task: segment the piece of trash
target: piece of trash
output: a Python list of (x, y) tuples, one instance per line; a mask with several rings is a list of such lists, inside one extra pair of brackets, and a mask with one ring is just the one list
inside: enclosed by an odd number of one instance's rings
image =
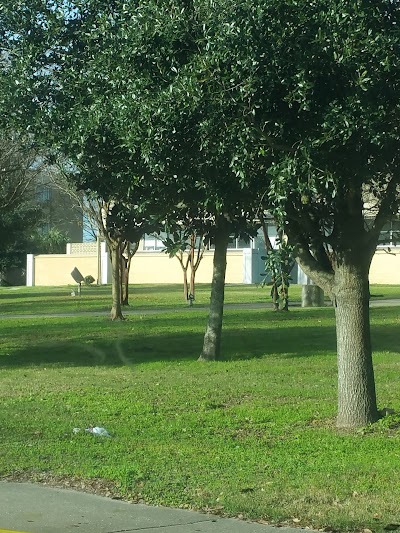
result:
[(85, 431), (92, 433), (99, 436), (110, 437), (112, 437), (111, 436), (108, 431), (104, 428), (95, 426), (95, 427), (90, 426), (90, 427), (85, 429)]
[[(110, 433), (104, 428), (102, 427), (94, 426), (96, 427), (90, 426), (89, 427), (84, 429), (84, 431), (95, 434), (95, 435), (107, 437), (111, 437)], [(83, 430), (83, 428), (78, 428), (76, 427), (72, 430), (75, 435)]]
[(72, 292), (71, 290), (71, 295), (73, 298), (76, 294), (74, 290)]

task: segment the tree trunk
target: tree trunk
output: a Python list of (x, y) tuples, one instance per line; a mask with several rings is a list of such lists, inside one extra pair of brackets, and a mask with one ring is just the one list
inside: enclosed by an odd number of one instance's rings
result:
[(334, 302), (335, 306), (338, 362), (338, 405), (337, 426), (341, 428), (351, 428), (364, 426), (375, 421), (379, 418), (377, 408), (370, 336), (369, 309), (369, 292), (368, 271), (369, 265), (349, 265), (343, 262), (336, 267), (334, 287)]
[(189, 299), (188, 278), (188, 269), (190, 260), (190, 256), (187, 257), (186, 261), (184, 261), (184, 255), (182, 251), (179, 251), (175, 256), (178, 260), (182, 269), (183, 277), (183, 290), (184, 300), (187, 302)]
[(220, 351), (222, 328), (224, 300), (225, 277), (226, 271), (226, 258), (229, 239), (229, 230), (225, 222), (222, 222), (222, 227), (218, 228), (215, 240), (215, 246), (213, 262), (213, 274), (211, 290), (210, 309), (208, 323), (204, 338), (203, 349), (198, 361), (209, 361), (219, 359)]
[(123, 306), (129, 306), (129, 280), (130, 270), (132, 259), (139, 247), (139, 241), (137, 241), (132, 246), (130, 242), (126, 242), (124, 247), (125, 249), (126, 256), (123, 254), (121, 254), (121, 261), (123, 274), (122, 275), (122, 283), (121, 302)]
[(284, 311), (288, 311), (289, 309), (289, 303), (288, 290), (288, 286), (284, 284), (284, 281), (282, 281), (281, 294), (281, 299), (283, 303), (281, 310)]
[(272, 282), (271, 295), (273, 306), (273, 311), (275, 312), (279, 311), (279, 297), (277, 285), (276, 277), (275, 274), (272, 278)]
[(121, 300), (121, 281), (120, 277), (121, 267), (120, 269), (121, 254), (120, 243), (113, 243), (111, 247), (112, 278), (112, 297), (111, 320), (125, 320), (122, 313)]
[(190, 244), (191, 248), (190, 249), (190, 268), (191, 266), (190, 275), (190, 286), (189, 290), (192, 298), (194, 301), (195, 297), (195, 271), (196, 273), (195, 267), (196, 269), (195, 262), (195, 235), (193, 234), (191, 235)]
[(192, 245), (191, 259), (190, 264), (191, 262), (190, 285), (190, 292), (193, 296), (193, 300), (195, 300), (195, 289), (196, 291), (195, 282), (196, 274), (204, 255), (205, 248), (204, 239), (204, 234), (198, 234), (199, 240), (197, 247), (196, 244), (196, 236), (194, 233), (191, 238), (191, 247)]
[(301, 303), (302, 307), (324, 307), (324, 291), (317, 285), (312, 284), (308, 285), (302, 285), (302, 298)]
[(184, 298), (186, 302), (189, 300), (188, 278), (187, 272), (187, 268), (184, 268), (182, 265), (183, 277), (183, 282)]
[(194, 267), (192, 266), (190, 274), (190, 294), (192, 295), (193, 301), (195, 298), (195, 281), (196, 271)]
[(121, 297), (121, 302), (122, 306), (129, 306), (129, 280), (128, 259), (123, 255), (121, 255)]

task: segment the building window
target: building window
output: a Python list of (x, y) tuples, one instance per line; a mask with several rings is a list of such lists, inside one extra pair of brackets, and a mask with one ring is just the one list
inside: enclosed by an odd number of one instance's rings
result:
[[(143, 251), (159, 251), (165, 249), (162, 239), (168, 236), (165, 232), (157, 235), (153, 234), (145, 234), (143, 238)], [(253, 238), (245, 239), (237, 237), (231, 236), (228, 245), (228, 249), (239, 249), (250, 248), (254, 247), (253, 244)], [(215, 248), (214, 244), (210, 244), (207, 248), (212, 250)], [(199, 238), (196, 239), (196, 246), (200, 245), (199, 244)]]
[(149, 234), (145, 234), (143, 238), (143, 250), (148, 251), (159, 251), (164, 249), (165, 247), (160, 237), (160, 235)]
[(400, 245), (400, 219), (396, 218), (384, 226), (380, 234), (379, 241), (379, 246), (395, 246)]
[[(252, 246), (252, 240), (251, 238), (243, 239), (245, 238), (236, 237), (229, 242), (228, 248), (238, 249), (251, 248)], [(232, 241), (232, 245), (231, 247), (231, 243)]]
[[(252, 248), (253, 239), (251, 238), (245, 239), (237, 237), (231, 236), (230, 237), (228, 244), (228, 249), (237, 249)], [(210, 244), (208, 248), (209, 249), (213, 250), (216, 246), (214, 244)]]

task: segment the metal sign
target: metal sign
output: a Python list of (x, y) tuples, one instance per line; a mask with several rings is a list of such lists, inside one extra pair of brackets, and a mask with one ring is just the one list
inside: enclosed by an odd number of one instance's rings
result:
[(71, 275), (75, 282), (79, 284), (83, 282), (84, 282), (84, 278), (78, 269), (75, 267), (71, 273)]

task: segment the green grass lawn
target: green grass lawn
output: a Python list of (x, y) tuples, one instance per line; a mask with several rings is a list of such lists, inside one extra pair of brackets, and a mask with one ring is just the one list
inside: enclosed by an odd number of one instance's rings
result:
[[(8, 315), (14, 314), (78, 313), (87, 311), (105, 313), (110, 310), (111, 300), (111, 286), (83, 286), (81, 296), (71, 296), (71, 292), (77, 290), (75, 285), (59, 287), (0, 287), (0, 314)], [(157, 308), (172, 309), (186, 308), (188, 303), (183, 300), (183, 291), (181, 285), (130, 285), (130, 306), (125, 312)], [(225, 293), (225, 300), (227, 304), (264, 304), (271, 305), (270, 288), (257, 285), (227, 285)], [(386, 285), (372, 285), (371, 290), (372, 300), (400, 298), (400, 286)], [(197, 284), (195, 306), (208, 306), (210, 297), (210, 284)], [(299, 303), (301, 298), (301, 285), (291, 285), (289, 293), (291, 303)]]
[[(90, 316), (0, 320), (0, 399), (0, 476), (58, 483), (148, 503), (199, 509), (273, 523), (357, 531), (383, 531), (388, 524), (400, 523), (400, 416), (392, 415), (372, 426), (350, 433), (339, 433), (334, 426), (336, 406), (336, 365), (333, 309), (292, 309), (288, 314), (276, 314), (267, 309), (225, 309), (222, 361), (214, 363), (198, 363), (207, 316), (206, 308), (196, 307), (168, 312), (132, 315), (124, 322), (111, 322), (106, 317)], [(373, 348), (379, 405), (400, 411), (400, 365), (398, 335), (400, 322), (400, 307), (371, 308)], [(63, 296), (62, 289), (21, 289), (20, 297), (11, 298), (4, 288), (0, 291), (0, 303), (15, 309), (25, 300), (35, 309), (58, 309)], [(134, 287), (132, 296), (143, 309), (155, 304), (156, 298), (164, 308), (182, 305), (174, 290), (160, 290), (157, 297), (150, 287)], [(227, 287), (227, 298), (233, 303), (245, 302), (250, 295), (263, 301), (267, 294), (260, 289)], [(107, 427), (112, 438), (96, 437), (85, 432), (73, 433), (73, 427), (85, 428), (91, 424)]]
[[(60, 287), (0, 287), (0, 314), (66, 313), (83, 312), (87, 311), (96, 312), (109, 312), (111, 305), (111, 286), (82, 286), (81, 296), (71, 296), (72, 291), (78, 292), (75, 285)], [(184, 299), (182, 285), (130, 285), (130, 306), (126, 310), (164, 308), (184, 308), (189, 306)], [(254, 285), (228, 285), (226, 289), (226, 303), (258, 303), (269, 302), (269, 289)], [(210, 294), (210, 284), (198, 284), (196, 291), (196, 306), (205, 306), (209, 304)], [(300, 293), (298, 288), (293, 288), (293, 294), (298, 298)]]

